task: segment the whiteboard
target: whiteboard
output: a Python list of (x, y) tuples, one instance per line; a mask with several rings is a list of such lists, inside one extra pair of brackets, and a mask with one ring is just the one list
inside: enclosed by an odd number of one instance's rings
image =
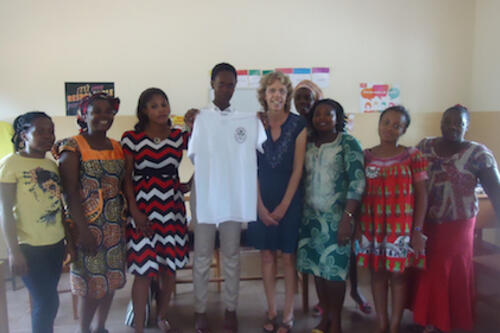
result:
[[(258, 101), (257, 94), (257, 89), (253, 88), (239, 88), (235, 90), (233, 96), (230, 102), (231, 106), (235, 108), (235, 110), (242, 112), (256, 112), (264, 110)], [(214, 95), (213, 89), (210, 89), (209, 96), (209, 102), (213, 101)]]
[[(254, 112), (263, 111), (262, 107), (258, 101), (257, 94), (257, 89), (253, 88), (237, 88), (234, 92), (233, 96), (230, 103), (237, 111), (248, 112)], [(209, 103), (213, 101), (214, 95), (213, 89), (209, 89)], [(292, 103), (290, 111), (295, 114), (299, 114), (296, 110), (293, 101)]]

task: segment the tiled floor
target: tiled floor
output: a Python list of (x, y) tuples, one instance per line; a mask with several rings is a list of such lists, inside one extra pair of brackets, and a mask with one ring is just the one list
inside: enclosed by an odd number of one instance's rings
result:
[[(261, 281), (254, 281), (250, 282), (242, 282), (240, 289), (240, 302), (238, 313), (241, 333), (247, 333), (262, 332), (266, 304)], [(28, 296), (25, 287), (12, 292), (9, 282), (7, 297), (8, 301), (9, 323), (11, 333), (30, 332), (30, 320)], [(193, 303), (192, 285), (178, 285), (177, 294), (172, 302), (172, 317), (184, 333), (193, 332)], [(125, 313), (129, 299), (131, 283), (131, 278), (125, 288), (117, 292), (114, 300), (107, 327), (113, 333), (134, 332), (123, 324)], [(347, 296), (343, 313), (343, 326), (344, 332), (372, 332), (375, 315), (365, 316), (355, 309), (353, 301)], [(71, 295), (66, 293), (61, 295), (61, 303), (55, 325), (55, 333), (70, 333), (77, 332), (77, 322), (72, 319)], [(208, 312), (214, 332), (222, 332), (222, 320), (224, 308), (214, 283), (210, 287)], [(489, 333), (500, 333), (500, 327), (493, 322), (500, 314), (479, 303), (478, 310), (478, 325), (474, 332)], [(297, 293), (296, 300), (296, 322), (293, 332), (297, 333), (310, 332), (318, 320), (309, 315), (303, 314), (301, 306), (301, 296)], [(259, 270), (259, 261), (257, 253), (246, 253), (243, 257), (242, 274), (254, 273)], [(360, 284), (365, 295), (371, 300), (367, 274), (361, 271)], [(278, 304), (283, 304), (283, 284), (281, 280), (278, 285)], [(405, 328), (411, 321), (411, 313), (405, 312), (402, 332), (408, 332)], [(311, 280), (310, 291), (310, 304), (315, 304), (316, 298)], [(489, 288), (499, 284), (494, 282), (483, 283), (484, 287)], [(149, 328), (147, 332), (161, 332), (156, 328)], [(62, 283), (67, 283), (68, 276), (63, 276)], [(186, 270), (179, 274), (190, 274)]]

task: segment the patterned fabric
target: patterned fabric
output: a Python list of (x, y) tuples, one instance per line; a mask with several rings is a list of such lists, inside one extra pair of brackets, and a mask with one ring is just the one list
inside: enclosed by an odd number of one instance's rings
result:
[(421, 254), (415, 256), (410, 248), (410, 234), (412, 229), (414, 202), (414, 193), (413, 184), (420, 181), (424, 181), (427, 177), (426, 170), (427, 162), (416, 148), (407, 148), (402, 153), (390, 158), (379, 158), (373, 155), (369, 150), (365, 150), (366, 191), (362, 201), (361, 214), (360, 218), (362, 234), (362, 239), (359, 247), (358, 260), (359, 265), (365, 267), (369, 266), (376, 270), (384, 268), (392, 272), (402, 272), (412, 264), (422, 269), (425, 265), (425, 256)]
[(7, 183), (16, 184), (16, 196), (14, 206), (14, 216), (16, 220), (16, 230), (19, 244), (28, 244), (34, 246), (42, 246), (55, 244), (64, 238), (64, 231), (62, 221), (62, 213), (60, 179), (57, 166), (51, 159), (29, 158), (13, 153), (3, 158), (0, 162), (0, 183)]
[(57, 159), (65, 151), (80, 153), (80, 179), (81, 189), (82, 207), (90, 229), (98, 244), (97, 256), (88, 256), (77, 246), (77, 256), (71, 266), (71, 284), (73, 294), (99, 299), (119, 288), (123, 287), (126, 281), (125, 270), (125, 237), (124, 233), (126, 205), (121, 189), (124, 172), (124, 156), (119, 142), (112, 140), (113, 150), (93, 150), (82, 135), (57, 141), (52, 152)]
[(306, 124), (306, 120), (301, 116), (290, 113), (286, 120), (282, 125), (280, 137), (275, 142), (272, 138), (270, 129), (266, 130), (268, 139), (263, 143), (264, 153), (258, 153), (258, 160), (259, 170), (269, 168), (275, 170), (281, 170), (291, 172), (293, 168), (293, 164), (295, 144), (296, 137), (298, 136)]
[(435, 147), (440, 138), (429, 138), (421, 141), (418, 146), (422, 153), (429, 162), (428, 172), (429, 176), (428, 184), (428, 208), (426, 222), (437, 223), (441, 223), (465, 220), (469, 219), (477, 215), (478, 211), (478, 201), (475, 193), (475, 189), (479, 181), (478, 175), (482, 170), (490, 168), (497, 168), (497, 164), (493, 155), (489, 149), (480, 143), (470, 142), (465, 149), (449, 157), (442, 157), (436, 154)]
[(111, 104), (114, 114), (118, 113), (120, 103), (120, 99), (116, 97), (111, 96), (106, 93), (102, 92), (98, 92), (84, 97), (81, 101), (79, 107), (77, 111), (77, 122), (81, 128), (80, 132), (84, 132), (87, 128), (86, 119), (88, 108), (95, 100), (100, 99), (107, 100)]
[[(274, 142), (270, 130), (266, 130), (267, 136), (267, 140), (263, 143), (264, 153), (258, 152), (258, 178), (261, 197), (265, 206), (269, 211), (273, 211), (280, 203), (286, 191), (293, 169), (293, 164), (295, 153), (295, 143), (298, 136), (305, 127), (306, 123), (305, 118), (290, 113), (281, 127), (281, 136)], [(248, 224), (248, 231), (249, 243), (258, 249), (279, 250), (288, 253), (292, 253), (296, 250), (298, 238), (298, 229), (302, 213), (302, 191), (300, 187), (296, 192), (285, 215), (278, 226), (274, 226), (266, 227), (259, 218), (256, 222)]]
[(149, 238), (137, 229), (132, 218), (127, 226), (127, 261), (130, 273), (143, 276), (156, 277), (160, 269), (167, 269), (174, 274), (177, 269), (184, 267), (188, 262), (188, 242), (184, 200), (183, 194), (180, 190), (180, 183), (177, 171), (183, 155), (183, 151), (187, 146), (189, 134), (178, 129), (172, 129), (168, 138), (158, 143), (153, 142), (144, 132), (129, 131), (124, 133), (121, 141), (124, 153), (132, 155), (134, 162), (134, 188), (138, 208), (147, 215), (152, 223), (153, 236)]
[(350, 242), (344, 246), (338, 246), (337, 235), (338, 225), (342, 217), (347, 200), (360, 200), (364, 191), (365, 182), (363, 154), (360, 144), (355, 138), (348, 134), (340, 133), (333, 142), (323, 144), (318, 148), (313, 142), (307, 145), (304, 182), (305, 188), (305, 203), (302, 222), (299, 229), (299, 239), (297, 255), (297, 269), (302, 272), (311, 274), (331, 281), (345, 281), (348, 274), (350, 251)]

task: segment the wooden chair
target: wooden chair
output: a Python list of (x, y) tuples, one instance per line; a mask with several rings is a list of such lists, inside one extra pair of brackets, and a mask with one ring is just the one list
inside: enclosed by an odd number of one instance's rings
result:
[[(499, 247), (484, 240), (484, 233), (488, 230), (496, 229), (498, 233), (500, 225), (497, 220), (493, 207), (486, 195), (479, 196), (480, 210), (476, 220), (474, 247), (474, 256), (473, 261), (476, 274), (476, 281), (478, 281), (481, 276), (485, 276), (495, 281), (500, 280), (500, 249)], [(475, 289), (478, 290), (477, 299), (479, 301), (487, 304), (500, 312), (500, 293), (491, 293), (491, 290), (486, 293), (480, 293), (478, 288)]]
[(3, 332), (8, 333), (9, 331), (8, 319), (7, 304), (6, 296), (5, 279), (4, 275), (7, 269), (4, 261), (0, 261), (0, 332)]
[[(73, 294), (71, 295), (72, 299), (72, 303), (73, 317), (74, 321), (79, 319), (78, 314), (78, 296)], [(69, 273), (70, 269), (70, 265), (69, 261), (64, 261), (63, 264), (62, 273)], [(66, 287), (61, 289), (58, 288), (58, 294), (67, 293), (71, 293), (71, 289), (70, 287)], [(28, 293), (29, 297), (30, 313), (32, 309), (32, 301), (31, 294)]]

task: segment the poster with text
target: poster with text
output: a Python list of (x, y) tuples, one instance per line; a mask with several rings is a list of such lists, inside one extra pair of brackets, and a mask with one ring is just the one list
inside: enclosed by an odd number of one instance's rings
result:
[(399, 85), (383, 84), (361, 83), (360, 86), (360, 110), (365, 113), (376, 112), (382, 111), (388, 107), (400, 104), (400, 90)]
[(78, 108), (80, 103), (82, 99), (91, 94), (100, 92), (104, 92), (111, 96), (114, 96), (115, 89), (114, 88), (114, 82), (66, 82), (65, 85), (66, 112), (66, 116), (73, 116), (77, 114)]

